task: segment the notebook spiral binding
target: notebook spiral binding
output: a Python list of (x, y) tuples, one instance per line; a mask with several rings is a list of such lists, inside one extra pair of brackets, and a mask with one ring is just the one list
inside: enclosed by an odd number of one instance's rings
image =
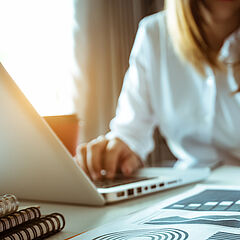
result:
[(13, 212), (17, 211), (19, 204), (19, 203), (15, 195), (11, 194), (3, 194), (5, 195), (0, 195), (0, 217), (4, 216)]
[(32, 221), (24, 226), (20, 227), (15, 231), (8, 234), (8, 235), (4, 236), (3, 240), (34, 240), (32, 239), (39, 240), (48, 237), (60, 231), (64, 228), (65, 224), (65, 220), (62, 214), (57, 213), (53, 213), (51, 214), (36, 220)]
[(37, 207), (28, 207), (30, 208), (23, 209), (21, 210), (0, 218), (0, 233), (9, 229), (17, 226), (28, 221), (40, 218), (41, 214), (39, 208)]

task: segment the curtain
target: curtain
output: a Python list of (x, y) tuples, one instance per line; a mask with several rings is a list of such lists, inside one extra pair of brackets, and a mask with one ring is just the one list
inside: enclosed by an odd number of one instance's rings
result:
[(128, 67), (128, 60), (140, 19), (147, 15), (160, 10), (163, 5), (163, 1), (159, 0), (74, 0), (74, 59), (72, 72), (76, 87), (75, 104), (80, 120), (80, 142), (88, 141), (99, 135), (104, 134), (108, 131), (109, 122), (114, 117), (117, 101), (121, 88), (124, 75)]

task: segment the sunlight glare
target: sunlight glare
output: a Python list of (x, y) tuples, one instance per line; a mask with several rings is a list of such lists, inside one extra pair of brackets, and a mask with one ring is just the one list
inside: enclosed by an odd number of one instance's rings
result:
[(74, 112), (73, 99), (73, 81), (70, 74), (70, 60), (72, 57), (72, 23), (73, 13), (71, 0), (0, 0), (0, 27), (1, 31), (0, 46), (0, 60), (13, 78), (41, 116), (65, 114), (70, 114)]

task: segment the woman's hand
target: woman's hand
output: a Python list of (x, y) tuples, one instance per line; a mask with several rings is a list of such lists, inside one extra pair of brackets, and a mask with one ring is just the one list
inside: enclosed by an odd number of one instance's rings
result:
[(114, 138), (110, 140), (106, 139), (103, 135), (93, 140), (88, 143), (78, 145), (77, 152), (76, 161), (81, 168), (94, 180), (101, 179), (103, 174), (103, 169), (106, 174), (106, 178), (110, 179), (114, 178), (117, 171), (119, 170), (126, 176), (130, 175), (139, 168), (142, 167), (142, 163), (138, 155), (133, 152), (123, 141), (117, 138)]

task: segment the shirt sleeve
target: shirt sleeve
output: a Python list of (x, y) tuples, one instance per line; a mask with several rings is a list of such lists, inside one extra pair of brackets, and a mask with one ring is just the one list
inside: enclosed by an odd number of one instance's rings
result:
[(110, 132), (105, 136), (108, 138), (118, 137), (126, 143), (135, 153), (139, 155), (142, 160), (145, 160), (147, 156), (154, 148), (153, 134), (154, 126), (154, 116), (151, 104), (150, 82), (152, 77), (152, 70), (151, 64), (153, 60), (153, 46), (150, 35), (148, 32), (147, 25), (143, 19), (139, 26), (135, 41), (131, 53), (129, 63), (129, 68), (125, 76), (121, 93), (119, 99), (115, 117), (113, 119), (110, 124)]

